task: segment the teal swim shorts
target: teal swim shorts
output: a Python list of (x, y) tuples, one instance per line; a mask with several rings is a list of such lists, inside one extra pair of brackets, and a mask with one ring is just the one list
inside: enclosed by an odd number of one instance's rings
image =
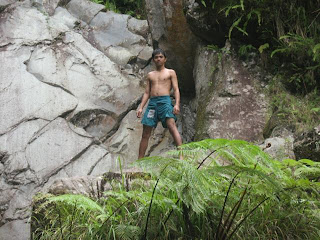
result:
[(169, 118), (173, 118), (176, 122), (177, 120), (176, 116), (173, 113), (173, 106), (169, 95), (164, 96), (150, 97), (149, 102), (146, 110), (143, 117), (142, 121), (141, 121), (143, 125), (146, 125), (152, 127), (156, 127), (159, 121), (161, 121), (163, 127), (167, 129), (166, 119)]

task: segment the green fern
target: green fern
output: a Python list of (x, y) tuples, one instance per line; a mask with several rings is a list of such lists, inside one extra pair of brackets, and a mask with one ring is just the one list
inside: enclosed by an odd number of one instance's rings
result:
[(101, 213), (105, 213), (104, 212), (103, 208), (90, 198), (83, 195), (78, 195), (67, 194), (63, 195), (50, 197), (48, 199), (48, 203), (53, 203), (51, 202), (58, 203), (60, 202), (67, 205), (75, 206), (76, 204), (77, 208), (81, 208), (85, 211), (96, 211)]
[[(96, 201), (84, 196), (77, 195), (47, 196), (37, 198), (41, 202), (34, 212), (38, 214), (33, 217), (38, 227), (32, 233), (38, 239), (59, 239), (63, 238), (80, 239), (217, 239), (229, 239), (236, 236), (240, 239), (270, 239), (277, 235), (289, 235), (297, 239), (305, 238), (316, 239), (320, 236), (316, 230), (320, 223), (319, 214), (319, 200), (320, 184), (313, 179), (319, 172), (320, 167), (318, 163), (305, 159), (299, 161), (288, 159), (281, 162), (273, 159), (258, 147), (245, 141), (221, 139), (207, 139), (202, 141), (186, 144), (177, 150), (168, 152), (167, 156), (148, 157), (138, 160), (135, 164), (151, 174), (152, 178), (148, 182), (128, 191), (120, 184), (115, 184), (113, 190), (106, 192)], [(179, 160), (180, 153), (184, 156), (184, 160)]]

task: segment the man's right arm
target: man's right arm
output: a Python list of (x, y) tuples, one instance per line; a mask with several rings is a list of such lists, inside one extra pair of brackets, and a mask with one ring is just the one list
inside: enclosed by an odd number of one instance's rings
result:
[(149, 73), (147, 76), (147, 81), (145, 91), (143, 95), (141, 103), (137, 110), (137, 116), (139, 119), (142, 115), (143, 108), (147, 102), (149, 98), (150, 94), (150, 86)]

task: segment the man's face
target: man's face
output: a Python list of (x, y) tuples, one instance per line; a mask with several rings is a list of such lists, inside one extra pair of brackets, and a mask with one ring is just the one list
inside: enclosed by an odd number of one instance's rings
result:
[(159, 53), (160, 54), (156, 54), (153, 59), (154, 63), (158, 66), (162, 66), (166, 61), (166, 59), (163, 54)]

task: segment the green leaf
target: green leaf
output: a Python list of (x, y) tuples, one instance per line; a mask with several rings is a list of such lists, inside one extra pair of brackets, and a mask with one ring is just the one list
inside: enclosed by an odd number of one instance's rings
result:
[(319, 50), (320, 52), (320, 43), (319, 43), (315, 45), (312, 50), (315, 55)]
[(312, 166), (320, 166), (320, 163), (319, 162), (315, 162), (311, 160), (307, 159), (301, 159), (297, 162), (302, 163)]
[(228, 35), (230, 40), (231, 38), (231, 34), (234, 28), (237, 27), (242, 19), (242, 16), (238, 18), (232, 25), (229, 29), (229, 34)]
[(284, 48), (280, 48), (282, 49), (277, 49), (272, 52), (270, 56), (272, 58), (274, 55), (275, 54), (279, 52), (282, 53), (286, 51), (288, 49)]
[(48, 198), (49, 202), (61, 202), (70, 205), (78, 207), (76, 208), (81, 208), (85, 210), (96, 211), (100, 211), (98, 212), (104, 213), (104, 211), (102, 207), (90, 198), (83, 195), (78, 195), (67, 194), (63, 195), (51, 197)]
[(240, 5), (242, 10), (244, 10), (244, 0), (240, 0)]
[(301, 166), (301, 162), (300, 164), (298, 161), (291, 159), (286, 159), (282, 160), (282, 163), (286, 165), (287, 166), (292, 167), (297, 166)]
[(264, 43), (266, 44), (260, 45), (259, 49), (258, 49), (261, 54), (265, 49), (269, 48), (269, 43)]

